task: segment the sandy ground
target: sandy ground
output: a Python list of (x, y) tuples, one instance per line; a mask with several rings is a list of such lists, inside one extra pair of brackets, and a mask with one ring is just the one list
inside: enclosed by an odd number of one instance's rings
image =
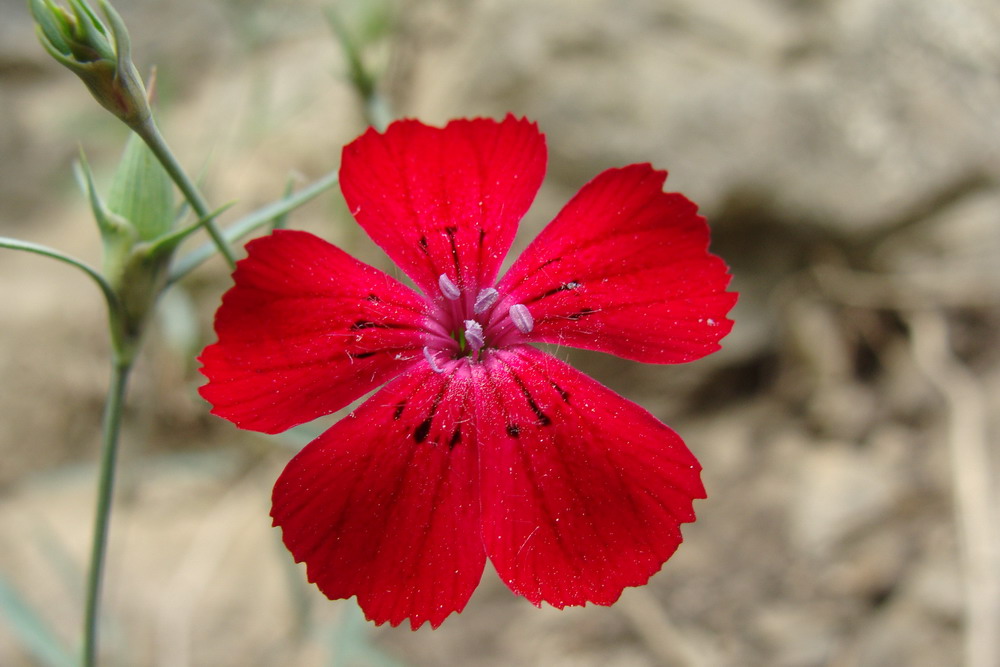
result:
[[(571, 361), (671, 424), (701, 459), (708, 492), (679, 552), (646, 587), (628, 590), (613, 608), (538, 609), (512, 596), (489, 569), (467, 609), (435, 631), (371, 627), (350, 601), (328, 602), (291, 563), (267, 517), (270, 485), (309, 432), (273, 438), (240, 432), (210, 416), (197, 395), (193, 357), (210, 338), (211, 315), (229, 279), (219, 260), (204, 267), (165, 298), (130, 393), (107, 580), (105, 649), (108, 665), (612, 665), (923, 666), (1000, 664), (1000, 566), (997, 438), (1000, 409), (1000, 164), (998, 12), (990, 2), (815, 2), (573, 2), (439, 1), (396, 4), (391, 31), (367, 51), (399, 113), (440, 123), (450, 117), (513, 112), (539, 120), (552, 152), (549, 177), (517, 240), (521, 247), (585, 181), (606, 167), (647, 160), (672, 172), (668, 184), (698, 201), (714, 226), (714, 250), (730, 262), (741, 297), (733, 333), (720, 354), (685, 367), (645, 367), (596, 354), (571, 354)], [(13, 610), (15, 597), (33, 610), (58, 643), (71, 648), (77, 642), (107, 361), (103, 306), (96, 290), (70, 269), (37, 257), (0, 250), (0, 604), (0, 665), (60, 664), (32, 644)], [(165, 134), (214, 202), (238, 201), (227, 220), (280, 196), (289, 175), (300, 185), (336, 168), (341, 146), (364, 129), (340, 56), (315, 4), (121, 1), (141, 67), (158, 64), (160, 117)], [(70, 176), (79, 145), (106, 184), (125, 134), (38, 46), (21, 2), (1, 0), (0, 47), (0, 234), (41, 242), (99, 264), (99, 238)], [(381, 267), (387, 261), (350, 221), (336, 192), (303, 208), (292, 219)]]

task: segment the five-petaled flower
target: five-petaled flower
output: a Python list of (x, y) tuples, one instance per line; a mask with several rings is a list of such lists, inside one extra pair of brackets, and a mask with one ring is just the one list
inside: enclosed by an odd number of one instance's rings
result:
[(546, 145), (535, 124), (509, 116), (504, 121), (458, 119), (439, 129), (409, 119), (393, 123), (383, 134), (370, 130), (343, 149), (341, 188), (356, 221), (416, 284), (415, 290), (306, 232), (283, 231), (252, 241), (216, 316), (217, 341), (200, 358), (209, 381), (200, 391), (218, 414), (245, 428), (272, 434), (337, 410), (387, 384), (291, 459), (274, 487), (272, 516), (295, 560), (306, 562), (308, 576), (330, 599), (356, 597), (370, 620), (438, 626), (450, 613), (462, 610), (480, 580), (487, 556), (509, 589), (538, 605), (613, 604), (626, 586), (643, 585), (681, 543), (680, 523), (694, 521), (693, 499), (704, 497), (699, 464), (675, 433), (640, 407), (528, 343), (543, 342), (597, 350), (644, 362), (679, 364), (715, 351), (732, 326), (726, 315), (736, 301), (724, 262), (708, 252), (709, 230), (694, 204), (680, 194), (662, 192), (666, 174), (644, 163), (605, 171), (583, 187), (498, 281), (499, 268), (544, 177)]

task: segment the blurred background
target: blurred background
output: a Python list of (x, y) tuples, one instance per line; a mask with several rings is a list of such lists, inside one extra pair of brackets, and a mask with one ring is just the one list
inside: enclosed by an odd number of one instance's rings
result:
[[(516, 253), (588, 179), (605, 168), (646, 161), (671, 172), (667, 185), (699, 203), (742, 296), (722, 352), (690, 365), (652, 367), (594, 354), (568, 353), (570, 360), (677, 429), (703, 463), (707, 493), (679, 551), (647, 587), (627, 590), (614, 608), (538, 609), (510, 594), (489, 569), (467, 609), (435, 631), (370, 626), (350, 601), (328, 602), (291, 563), (268, 519), (270, 485), (293, 452), (337, 417), (278, 438), (242, 432), (208, 415), (193, 357), (211, 339), (211, 317), (229, 277), (217, 258), (166, 295), (134, 379), (126, 419), (105, 597), (107, 665), (302, 665), (923, 666), (1000, 664), (1000, 565), (997, 440), (1000, 419), (1000, 5), (993, 0), (433, 0), (419, 1), (334, 3), (396, 113), (439, 124), (453, 117), (513, 113), (537, 120), (548, 139), (550, 165), (545, 187), (521, 228)], [(0, 665), (60, 665), (77, 640), (93, 504), (100, 413), (108, 376), (104, 303), (96, 289), (69, 268), (38, 256), (0, 250)], [(236, 201), (227, 221), (281, 196), (289, 177), (299, 187), (337, 167), (340, 148), (363, 130), (364, 121), (341, 49), (324, 18), (324, 2), (118, 0), (142, 72), (156, 65), (159, 122), (173, 149), (215, 206)], [(71, 75), (44, 54), (22, 1), (0, 0), (0, 235), (45, 243), (99, 265), (99, 236), (71, 174), (81, 145), (105, 188), (127, 135)], [(292, 215), (290, 225), (316, 232), (384, 269), (392, 266), (352, 222), (335, 190)]]

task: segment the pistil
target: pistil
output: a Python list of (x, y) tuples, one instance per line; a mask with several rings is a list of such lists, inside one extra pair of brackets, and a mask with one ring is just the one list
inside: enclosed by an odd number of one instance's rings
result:
[(477, 358), (479, 351), (484, 345), (485, 341), (484, 339), (483, 328), (481, 324), (475, 320), (465, 320), (465, 339), (469, 347), (473, 353), (473, 357)]
[(444, 373), (444, 369), (439, 366), (436, 359), (436, 351), (432, 351), (430, 348), (425, 346), (423, 349), (423, 354), (429, 365), (432, 371), (439, 374)]

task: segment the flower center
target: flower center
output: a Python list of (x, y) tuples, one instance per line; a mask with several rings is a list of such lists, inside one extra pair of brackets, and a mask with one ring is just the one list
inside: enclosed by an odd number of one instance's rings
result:
[(431, 331), (424, 349), (424, 355), (432, 369), (443, 373), (448, 362), (463, 359), (476, 363), (480, 361), (483, 348), (501, 347), (512, 342), (508, 339), (517, 332), (524, 334), (530, 333), (535, 325), (529, 309), (523, 303), (506, 306), (506, 313), (495, 312), (501, 301), (501, 295), (495, 288), (463, 289), (445, 273), (437, 279), (441, 297), (435, 300), (431, 316)]

